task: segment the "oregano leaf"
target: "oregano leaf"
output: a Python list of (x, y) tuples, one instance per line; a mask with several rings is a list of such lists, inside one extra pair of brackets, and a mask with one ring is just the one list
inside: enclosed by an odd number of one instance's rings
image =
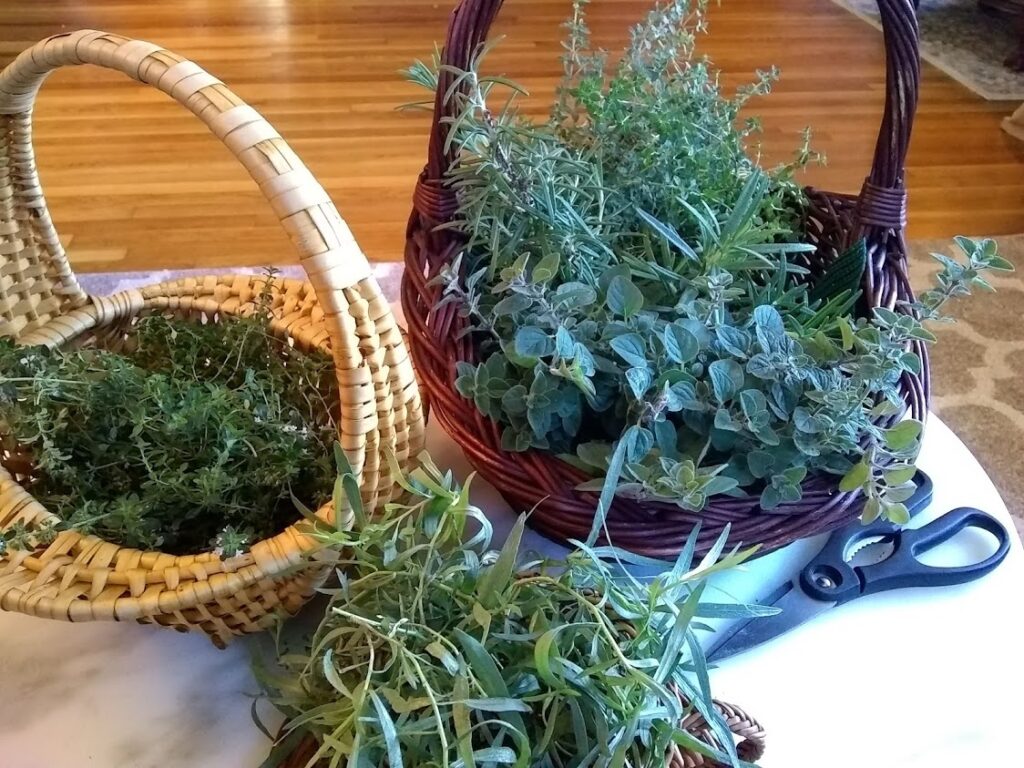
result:
[(761, 391), (754, 389), (745, 389), (740, 394), (740, 400), (742, 409), (746, 418), (753, 418), (765, 412), (767, 408), (767, 399)]
[(742, 330), (733, 326), (725, 325), (720, 325), (716, 330), (716, 336), (719, 343), (724, 350), (731, 355), (741, 359), (746, 359), (748, 348), (750, 341), (748, 334)]
[(753, 310), (753, 314), (757, 338), (763, 352), (768, 353), (779, 351), (784, 348), (786, 339), (785, 327), (781, 316), (775, 308), (769, 305), (760, 305)]
[(557, 275), (560, 264), (560, 255), (556, 252), (552, 252), (542, 258), (534, 267), (532, 271), (532, 279), (538, 283), (546, 283), (550, 281)]
[(820, 425), (818, 421), (806, 407), (796, 407), (793, 413), (793, 422), (795, 427), (802, 432), (810, 434), (814, 434), (820, 432)]
[(767, 451), (761, 450), (754, 450), (747, 454), (747, 461), (749, 470), (755, 478), (765, 478), (769, 477), (773, 474), (775, 467), (775, 458), (773, 454)]
[(646, 428), (634, 425), (627, 430), (623, 439), (626, 445), (626, 461), (630, 463), (634, 463), (638, 462), (646, 456), (652, 449), (654, 445), (654, 435)]
[(730, 359), (713, 361), (707, 368), (712, 381), (713, 389), (717, 401), (721, 404), (728, 402), (736, 395), (743, 385), (744, 381), (744, 375), (742, 367), (735, 361)]
[(910, 522), (910, 514), (906, 505), (900, 502), (889, 502), (887, 499), (883, 504), (883, 513), (886, 518), (897, 525), (905, 525)]
[(842, 479), (839, 484), (839, 490), (843, 492), (850, 492), (861, 489), (867, 482), (870, 476), (870, 469), (868, 465), (862, 461), (854, 465)]
[(563, 326), (559, 326), (556, 332), (555, 341), (555, 354), (559, 357), (564, 359), (567, 358), (571, 359), (575, 356), (577, 345), (571, 333)]
[(675, 459), (678, 455), (678, 438), (675, 426), (669, 421), (665, 419), (654, 424), (653, 430), (655, 438), (655, 444), (662, 455), (670, 459)]
[(884, 491), (885, 501), (892, 502), (907, 502), (915, 493), (917, 488), (913, 482), (908, 482), (900, 485), (887, 486)]
[(530, 308), (533, 304), (533, 300), (526, 296), (519, 294), (512, 294), (502, 299), (493, 307), (492, 312), (495, 316), (499, 317), (516, 314), (523, 312)]
[(610, 281), (607, 294), (607, 304), (610, 310), (617, 315), (627, 319), (633, 316), (642, 309), (644, 303), (641, 291), (627, 276), (617, 276)]
[(581, 443), (576, 450), (578, 457), (590, 466), (598, 469), (603, 470), (608, 466), (608, 462), (612, 452), (611, 447), (608, 443), (595, 441)]
[(884, 438), (886, 446), (893, 451), (902, 452), (912, 447), (918, 439), (921, 433), (923, 426), (921, 422), (913, 419), (907, 419), (884, 432)]
[(547, 333), (538, 327), (530, 326), (525, 326), (518, 329), (515, 335), (515, 350), (518, 355), (524, 358), (541, 358), (551, 355), (554, 350), (554, 342)]
[(642, 337), (634, 333), (630, 333), (613, 338), (610, 343), (613, 350), (631, 367), (647, 367), (646, 347)]
[(646, 367), (642, 368), (634, 367), (626, 370), (626, 380), (634, 397), (638, 400), (642, 399), (651, 385), (652, 379), (652, 374)]
[(781, 494), (774, 486), (770, 485), (764, 488), (760, 497), (760, 505), (763, 509), (770, 510), (777, 508), (783, 501)]
[(687, 329), (679, 323), (671, 323), (666, 326), (663, 335), (663, 340), (667, 356), (675, 363), (688, 363), (696, 357), (700, 347), (697, 338)]
[(574, 282), (559, 284), (554, 293), (554, 300), (569, 309), (583, 309), (595, 303), (597, 299), (596, 291), (591, 287), (583, 283)]
[(884, 474), (884, 478), (887, 485), (896, 486), (909, 482), (915, 477), (917, 470), (913, 465), (908, 467), (901, 467), (887, 470)]

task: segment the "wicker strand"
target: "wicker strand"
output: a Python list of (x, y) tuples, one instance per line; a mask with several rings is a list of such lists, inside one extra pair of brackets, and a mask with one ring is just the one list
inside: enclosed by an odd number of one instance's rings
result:
[(904, 188), (884, 188), (878, 186), (866, 179), (858, 200), (857, 215), (860, 225), (866, 227), (875, 227), (885, 230), (901, 230), (907, 225), (907, 194)]
[[(746, 762), (755, 762), (764, 755), (766, 743), (766, 732), (760, 723), (738, 707), (715, 699), (714, 707), (723, 718), (730, 732), (738, 738), (737, 751), (739, 757)], [(676, 747), (670, 755), (668, 768), (718, 768), (719, 763), (698, 753)], [(712, 743), (716, 741), (714, 732), (704, 718), (697, 712), (693, 712), (681, 724), (681, 728), (707, 743)]]

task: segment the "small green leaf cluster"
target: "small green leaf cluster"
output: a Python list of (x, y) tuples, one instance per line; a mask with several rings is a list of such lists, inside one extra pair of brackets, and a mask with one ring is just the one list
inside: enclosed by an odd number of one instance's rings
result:
[[(279, 644), (277, 665), (257, 664), (257, 675), (273, 703), (289, 717), (265, 768), (276, 768), (305, 734), (313, 733), (319, 746), (309, 764), (376, 766), (508, 766), (561, 768), (584, 765), (663, 768), (668, 752), (677, 746), (721, 764), (740, 765), (731, 734), (713, 705), (706, 659), (699, 640), (702, 619), (771, 615), (775, 609), (708, 600), (704, 579), (745, 559), (753, 551), (723, 553), (724, 536), (701, 562), (694, 562), (695, 533), (671, 569), (658, 562), (660, 575), (641, 583), (620, 566), (652, 563), (611, 547), (590, 548), (582, 544), (563, 560), (543, 560), (522, 550), (525, 518), (520, 516), (500, 551), (490, 551), (491, 523), (469, 501), (469, 483), (462, 487), (422, 456), (421, 466), (407, 476), (392, 466), (407, 494), (372, 518), (361, 518), (352, 531), (319, 529), (317, 534), (338, 556), (339, 587), (330, 590), (322, 621), (308, 641)], [(697, 711), (710, 722), (709, 735), (688, 733), (680, 727), (683, 717)]]
[[(984, 276), (986, 272), (1013, 271), (1013, 264), (998, 255), (996, 242), (990, 239), (976, 241), (963, 237), (955, 237), (956, 245), (967, 258), (962, 262), (943, 254), (931, 254), (942, 265), (936, 276), (936, 286), (922, 292), (917, 301), (908, 307), (914, 318), (882, 307), (875, 310), (875, 322), (879, 335), (887, 338), (890, 343), (889, 357), (871, 355), (860, 364), (867, 369), (881, 369), (897, 361), (908, 370), (917, 372), (921, 362), (904, 349), (910, 340), (933, 342), (936, 338), (920, 324), (921, 320), (938, 321), (949, 320), (942, 311), (950, 300), (971, 295), (971, 289), (994, 290)], [(868, 523), (880, 516), (901, 524), (909, 522), (909, 513), (905, 504), (915, 490), (912, 481), (921, 428), (919, 423), (907, 420), (875, 433), (861, 458), (842, 479), (840, 489), (844, 491), (862, 490), (866, 501), (862, 517)], [(878, 413), (883, 404), (875, 406), (872, 412)]]
[(337, 393), (331, 362), (326, 354), (303, 354), (271, 335), (264, 311), (250, 317), (224, 316), (220, 322), (204, 324), (156, 315), (144, 317), (134, 327), (123, 350), (115, 352), (93, 346), (66, 350), (22, 347), (0, 338), (0, 444), (4, 453), (32, 467), (25, 487), (62, 521), (44, 530), (8, 531), (7, 547), (31, 548), (48, 542), (60, 529), (94, 533), (122, 545), (188, 555), (214, 547), (226, 556), (237, 554), (260, 539), (279, 532), (298, 517), (291, 494), (315, 507), (330, 498), (334, 472), (331, 461)]
[[(590, 0), (575, 2), (563, 56), (564, 75), (551, 116), (561, 141), (572, 147), (593, 149), (604, 185), (635, 208), (676, 225), (684, 240), (698, 235), (687, 206), (707, 207), (719, 212), (730, 206), (739, 194), (745, 179), (759, 168), (748, 152), (747, 142), (761, 130), (757, 119), (742, 120), (742, 111), (751, 98), (769, 94), (779, 74), (775, 68), (757, 72), (755, 81), (738, 89), (732, 97), (724, 97), (713, 64), (697, 53), (698, 36), (706, 30), (706, 0), (675, 0), (663, 3), (632, 29), (628, 47), (619, 62), (610, 63), (606, 54), (592, 51), (584, 12)], [(792, 171), (819, 157), (809, 149), (807, 135), (793, 162), (771, 170), (773, 187), (761, 202), (759, 215), (769, 224), (785, 229), (795, 224), (801, 193), (792, 180)], [(619, 212), (627, 222), (637, 214), (628, 209)]]
[[(903, 470), (913, 465), (921, 425), (892, 425), (904, 416), (900, 378), (921, 373), (922, 364), (912, 345), (935, 340), (921, 321), (936, 319), (946, 301), (987, 285), (981, 273), (1011, 268), (989, 241), (957, 240), (968, 261), (942, 257), (938, 285), (912, 306), (858, 310), (859, 292), (869, 253), (863, 240), (837, 256), (822, 274), (809, 275), (799, 222), (803, 200), (791, 173), (813, 158), (804, 147), (793, 165), (764, 172), (748, 155), (750, 130), (735, 126), (748, 95), (767, 91), (768, 77), (731, 99), (723, 96), (708, 62), (695, 55), (694, 38), (703, 27), (703, 3), (674, 0), (658, 8), (636, 27), (621, 62), (611, 67), (605, 54), (589, 52), (582, 2), (577, 2), (564, 57), (565, 79), (550, 121), (537, 124), (517, 114), (511, 99), (500, 112), (487, 109), (487, 97), (506, 81), (479, 75), (479, 62), (458, 73), (447, 98), (460, 108), (449, 122), (448, 142), (460, 151), (448, 179), (458, 195), (460, 216), (452, 224), (467, 240), (459, 260), (435, 277), (442, 305), (456, 305), (482, 362), (458, 364), (455, 387), (483, 413), (503, 425), (502, 447), (509, 451), (540, 449), (560, 455), (597, 477), (582, 488), (601, 492), (597, 525), (614, 493), (701, 510), (714, 495), (756, 495), (766, 511), (799, 499), (808, 472), (845, 476), (844, 487), (864, 490), (868, 514), (902, 519), (907, 491)], [(437, 81), (421, 63), (413, 74), (423, 85)]]

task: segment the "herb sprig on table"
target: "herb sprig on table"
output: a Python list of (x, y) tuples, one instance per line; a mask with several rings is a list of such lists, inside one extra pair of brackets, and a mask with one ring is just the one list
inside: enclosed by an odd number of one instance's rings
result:
[[(668, 1), (635, 27), (620, 62), (591, 49), (581, 0), (569, 25), (562, 84), (550, 120), (538, 124), (516, 112), (516, 87), (498, 110), (488, 103), (509, 82), (481, 75), (479, 58), (467, 71), (451, 70), (456, 84), (445, 95), (457, 116), (448, 120), (448, 143), (458, 151), (448, 177), (459, 198), (455, 227), (467, 240), (460, 259), (436, 278), (443, 305), (456, 304), (475, 343), (480, 363), (459, 363), (455, 388), (502, 427), (505, 451), (541, 450), (559, 454), (598, 477), (582, 488), (602, 492), (594, 534), (615, 493), (701, 510), (712, 496), (757, 494), (764, 510), (801, 499), (801, 484), (810, 471), (838, 474), (844, 490), (862, 489), (866, 497), (865, 516), (904, 521), (921, 423), (906, 420), (886, 430), (877, 421), (902, 412), (899, 378), (922, 370), (910, 343), (935, 340), (920, 322), (936, 318), (948, 299), (985, 286), (984, 271), (1011, 269), (990, 241), (957, 240), (967, 261), (943, 260), (939, 286), (914, 305), (861, 312), (859, 290), (868, 255), (863, 242), (855, 243), (821, 275), (809, 275), (804, 254), (815, 249), (798, 232), (804, 198), (792, 175), (815, 158), (804, 141), (791, 165), (761, 169), (747, 147), (757, 122), (738, 122), (749, 96), (767, 94), (775, 73), (761, 73), (754, 85), (726, 98), (709, 63), (695, 53), (696, 34), (704, 29), (704, 2)], [(439, 78), (436, 64), (411, 67), (409, 78), (433, 90)]]
[[(752, 550), (731, 553), (720, 560), (725, 536), (700, 563), (692, 563), (696, 532), (673, 567), (643, 584), (609, 562), (650, 563), (614, 548), (581, 548), (559, 562), (531, 561), (519, 553), (525, 520), (520, 517), (500, 552), (489, 551), (491, 524), (469, 501), (469, 483), (461, 487), (424, 457), (422, 466), (401, 481), (407, 496), (372, 518), (359, 517), (352, 531), (320, 532), (325, 541), (343, 554), (337, 563), (340, 586), (332, 591), (321, 624), (303, 647), (281, 646), (279, 668), (258, 667), (257, 674), (273, 701), (289, 718), (278, 745), (264, 766), (277, 767), (307, 732), (315, 736), (319, 746), (308, 765), (411, 766), (474, 766), (511, 765), (535, 768), (642, 766), (665, 768), (666, 756), (676, 745), (736, 766), (740, 762), (726, 724), (713, 708), (706, 662), (697, 637), (700, 618), (767, 615), (774, 609), (711, 602), (704, 588), (707, 576), (741, 562)], [(683, 716), (695, 709), (707, 719), (717, 744), (705, 743), (679, 727)]]
[(92, 347), (69, 351), (22, 347), (0, 338), (0, 442), (11, 457), (10, 468), (31, 469), (25, 487), (62, 521), (44, 530), (11, 529), (3, 546), (28, 548), (47, 543), (59, 530), (72, 529), (97, 535), (121, 545), (188, 555), (214, 548), (229, 557), (264, 537), (276, 534), (299, 517), (291, 495), (314, 507), (329, 499), (334, 479), (332, 454), (336, 384), (330, 357), (321, 353), (306, 354), (271, 336), (265, 299), (250, 317), (228, 316), (210, 324), (160, 316), (143, 317), (129, 332), (127, 344), (118, 352)]

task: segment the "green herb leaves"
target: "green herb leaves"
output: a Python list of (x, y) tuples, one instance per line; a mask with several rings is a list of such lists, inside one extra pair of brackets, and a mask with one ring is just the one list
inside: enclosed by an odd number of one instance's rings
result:
[(550, 355), (554, 350), (554, 341), (541, 329), (530, 325), (519, 329), (515, 335), (514, 347), (516, 355), (520, 358), (538, 359)]
[(643, 307), (643, 295), (630, 279), (624, 276), (619, 275), (612, 278), (607, 291), (607, 303), (608, 307), (614, 315), (627, 319), (637, 314)]
[[(485, 517), (468, 503), (468, 493), (422, 456), (423, 466), (401, 481), (409, 494), (347, 532), (320, 528), (318, 534), (337, 551), (341, 585), (329, 591), (329, 602), (313, 638), (279, 648), (279, 673), (257, 667), (257, 675), (272, 700), (288, 717), (282, 743), (294, 734), (313, 733), (318, 743), (315, 761), (364, 767), (513, 765), (525, 768), (628, 765), (637, 768), (664, 768), (667, 753), (675, 742), (724, 764), (741, 765), (726, 723), (715, 709), (698, 632), (698, 617), (767, 615), (771, 609), (707, 602), (704, 578), (744, 560), (751, 552), (724, 552), (724, 536), (704, 562), (692, 563), (696, 533), (671, 571), (644, 582), (625, 576), (616, 561), (633, 562), (633, 555), (608, 547), (592, 548), (583, 544), (563, 561), (530, 562), (531, 556), (521, 551), (524, 517), (520, 517), (500, 552), (488, 551), (490, 528)], [(679, 693), (707, 718), (708, 730), (693, 734), (680, 730), (688, 710)], [(471, 542), (464, 539), (469, 522), (483, 529)]]
[(640, 368), (646, 368), (648, 363), (646, 348), (643, 338), (637, 333), (627, 333), (610, 339), (609, 345), (614, 352), (627, 364), (631, 367)]
[[(251, 317), (228, 316), (207, 324), (158, 316), (145, 317), (135, 326), (123, 353), (91, 348), (63, 351), (20, 347), (0, 338), (0, 416), (6, 449), (20, 449), (35, 468), (28, 490), (62, 520), (57, 528), (93, 533), (126, 546), (189, 555), (214, 548), (228, 558), (246, 550), (259, 539), (276, 534), (300, 516), (291, 498), (314, 508), (330, 499), (335, 476), (331, 448), (336, 438), (337, 389), (329, 356), (303, 353), (272, 337), (261, 309)], [(22, 537), (16, 544), (32, 548), (54, 534), (43, 530), (33, 539)]]
[(724, 404), (732, 400), (743, 386), (745, 376), (743, 368), (733, 359), (720, 359), (714, 361), (708, 366), (708, 370), (712, 384), (714, 395), (719, 404)]
[(700, 349), (700, 344), (694, 335), (678, 321), (666, 324), (663, 337), (663, 342), (666, 354), (671, 362), (680, 364), (687, 363), (695, 359)]
[[(482, 364), (459, 367), (458, 390), (503, 427), (502, 446), (507, 450), (539, 449), (563, 455), (597, 475), (580, 489), (601, 492), (597, 501), (599, 521), (616, 493), (633, 499), (667, 501), (699, 511), (714, 494), (755, 495), (766, 510), (801, 498), (801, 480), (808, 472), (845, 476), (864, 462), (868, 477), (846, 479), (843, 487), (860, 488), (878, 513), (900, 518), (899, 495), (881, 475), (888, 463), (912, 465), (918, 441), (910, 426), (889, 427), (904, 414), (900, 378), (923, 373), (917, 344), (935, 341), (921, 321), (938, 318), (948, 300), (988, 287), (984, 273), (1009, 268), (990, 241), (957, 240), (967, 262), (940, 255), (938, 286), (913, 305), (875, 308), (868, 317), (857, 316), (861, 284), (869, 258), (867, 243), (859, 240), (825, 266), (799, 229), (803, 199), (791, 173), (814, 157), (803, 147), (793, 167), (759, 169), (744, 150), (749, 131), (737, 127), (740, 109), (750, 95), (767, 92), (772, 72), (734, 98), (724, 97), (710, 64), (695, 53), (695, 35), (703, 26), (703, 3), (670, 0), (635, 28), (620, 64), (589, 48), (582, 3), (578, 6), (566, 45), (565, 76), (551, 120), (534, 124), (506, 103), (504, 110), (486, 106), (493, 91), (476, 69), (458, 74), (469, 92), (447, 94), (458, 115), (450, 130), (462, 151), (448, 176), (460, 199), (456, 227), (467, 239), (460, 263), (443, 275), (443, 303), (457, 302)], [(592, 442), (606, 448), (597, 464), (578, 450)]]
[(883, 439), (887, 448), (896, 453), (904, 452), (915, 444), (922, 432), (922, 424), (914, 420), (905, 420), (895, 426), (884, 431)]

